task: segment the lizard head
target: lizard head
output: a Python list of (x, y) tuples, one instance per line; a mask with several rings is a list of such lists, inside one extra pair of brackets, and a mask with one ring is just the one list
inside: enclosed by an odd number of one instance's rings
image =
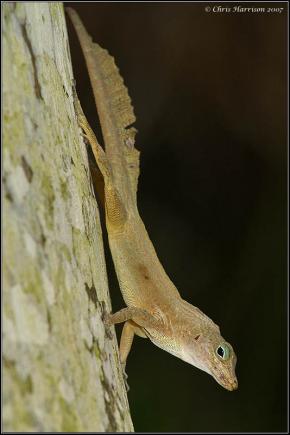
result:
[(182, 322), (179, 322), (179, 331), (178, 335), (179, 339), (180, 352), (179, 357), (185, 361), (191, 364), (213, 376), (216, 381), (222, 386), (228, 390), (232, 391), (238, 389), (238, 382), (235, 372), (235, 368), (237, 359), (234, 351), (231, 345), (221, 336), (220, 329), (212, 320), (196, 307), (181, 299), (178, 308), (178, 313), (182, 313)]
[(182, 347), (183, 351), (183, 359), (193, 365), (213, 376), (216, 381), (227, 390), (232, 391), (238, 389), (238, 382), (235, 372), (235, 368), (237, 359), (234, 351), (231, 345), (223, 339), (217, 325), (213, 324), (203, 329), (198, 333), (190, 334), (185, 334), (185, 339)]

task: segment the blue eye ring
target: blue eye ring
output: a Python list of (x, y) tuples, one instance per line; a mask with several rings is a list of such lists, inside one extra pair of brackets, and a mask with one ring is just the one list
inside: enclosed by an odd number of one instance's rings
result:
[(222, 344), (220, 344), (216, 349), (216, 353), (218, 357), (224, 361), (227, 361), (229, 359), (230, 355), (230, 349), (228, 345), (224, 343)]

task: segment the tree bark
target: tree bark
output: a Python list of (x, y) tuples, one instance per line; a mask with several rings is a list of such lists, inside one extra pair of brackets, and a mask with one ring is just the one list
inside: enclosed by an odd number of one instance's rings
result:
[(64, 431), (71, 432), (94, 431), (133, 431), (126, 393), (119, 362), (116, 337), (105, 328), (102, 319), (103, 312), (111, 310), (99, 214), (90, 178), (87, 155), (74, 112), (71, 87), (72, 83), (72, 70), (63, 7), (61, 3), (4, 3), (3, 8), (3, 98), (4, 108), (3, 147), (3, 228), (4, 232), (3, 281), (4, 286), (3, 333), (3, 431)]

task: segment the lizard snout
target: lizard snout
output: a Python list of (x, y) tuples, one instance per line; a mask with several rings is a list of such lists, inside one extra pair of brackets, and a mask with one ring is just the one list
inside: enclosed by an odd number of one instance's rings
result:
[(237, 390), (238, 388), (238, 382), (236, 378), (234, 380), (230, 382), (228, 390), (229, 389), (231, 391)]

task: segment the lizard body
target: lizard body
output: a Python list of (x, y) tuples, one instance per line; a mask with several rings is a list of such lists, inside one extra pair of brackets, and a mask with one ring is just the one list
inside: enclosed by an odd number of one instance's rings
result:
[(120, 344), (120, 358), (124, 369), (133, 340), (134, 334), (148, 338), (157, 346), (212, 375), (218, 383), (228, 390), (235, 390), (238, 384), (235, 372), (236, 356), (232, 347), (221, 335), (219, 327), (208, 317), (197, 308), (182, 299), (178, 291), (162, 267), (138, 211), (136, 195), (139, 171), (139, 152), (134, 147), (135, 129), (131, 126), (135, 120), (133, 109), (125, 86), (112, 57), (97, 44), (93, 43), (76, 12), (70, 8), (66, 8), (78, 36), (87, 65), (96, 103), (105, 145), (105, 151), (99, 144), (82, 111), (79, 101), (75, 97), (75, 105), (79, 123), (91, 145), (96, 161), (104, 180), (104, 188), (106, 223), (110, 248), (121, 291), (127, 307), (106, 317), (107, 324), (124, 323)]

